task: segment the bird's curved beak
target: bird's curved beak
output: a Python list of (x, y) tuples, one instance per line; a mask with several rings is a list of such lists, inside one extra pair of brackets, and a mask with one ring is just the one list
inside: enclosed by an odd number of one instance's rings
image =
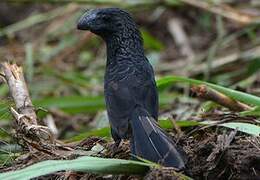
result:
[(96, 14), (97, 13), (92, 13), (94, 12), (90, 10), (88, 11), (81, 16), (79, 20), (77, 25), (77, 29), (82, 30), (91, 30), (91, 23), (92, 25), (94, 20), (95, 22)]

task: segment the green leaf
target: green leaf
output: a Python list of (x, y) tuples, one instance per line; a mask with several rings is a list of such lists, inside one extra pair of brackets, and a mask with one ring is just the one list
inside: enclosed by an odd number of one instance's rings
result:
[[(200, 123), (196, 121), (177, 121), (176, 124), (180, 127), (191, 127), (195, 126), (200, 125)], [(164, 129), (172, 129), (174, 126), (171, 120), (159, 120), (159, 124), (161, 128), (162, 127)]]
[(15, 157), (12, 158), (12, 154), (0, 153), (0, 168), (3, 168), (5, 166), (11, 165), (12, 162), (14, 158), (17, 158)]
[(260, 97), (255, 96), (247, 93), (242, 92), (228, 88), (217, 85), (210, 83), (198, 80), (187, 78), (179, 76), (167, 76), (157, 81), (157, 85), (159, 89), (168, 86), (172, 85), (172, 83), (177, 82), (181, 82), (188, 83), (194, 85), (205, 85), (222, 93), (236, 100), (243, 102), (247, 104), (251, 104), (256, 106), (260, 106)]
[(175, 6), (177, 6), (183, 3), (179, 0), (165, 0), (165, 3), (168, 5)]
[(149, 169), (153, 165), (146, 163), (131, 160), (111, 159), (100, 158), (96, 157), (85, 156), (72, 160), (51, 160), (40, 162), (20, 170), (2, 173), (0, 175), (0, 179), (11, 180), (17, 179), (22, 180), (26, 180), (40, 176), (48, 174), (59, 171), (67, 170), (84, 172), (102, 174), (143, 174), (149, 170)]
[(260, 132), (260, 126), (259, 126), (252, 124), (246, 123), (234, 122), (231, 122), (227, 123), (219, 124), (219, 126), (221, 126), (233, 129), (237, 129), (237, 130), (251, 135), (258, 136), (259, 136)]
[(74, 113), (85, 112), (95, 112), (101, 109), (104, 109), (105, 106), (103, 97), (99, 96), (94, 96), (96, 97), (90, 96), (68, 96), (64, 97), (54, 97), (42, 99), (34, 100), (33, 103), (36, 107), (40, 107), (48, 109), (51, 108), (56, 108), (64, 110), (66, 112), (74, 114)]
[(260, 66), (260, 57), (259, 57), (257, 58), (256, 58), (250, 62), (250, 64), (248, 66), (247, 74), (250, 75), (251, 75), (257, 72), (258, 70), (259, 72)]
[(233, 129), (237, 129), (237, 130), (251, 135), (258, 136), (259, 136), (260, 132), (260, 126), (259, 126), (252, 124), (248, 123), (232, 122), (224, 123), (220, 124), (216, 124), (216, 122), (212, 121), (204, 121), (199, 123), (209, 125), (215, 125), (229, 128)]
[(0, 96), (2, 97), (7, 96), (7, 95), (9, 91), (8, 86), (5, 84), (1, 84), (0, 87)]
[[(47, 97), (43, 99), (35, 99), (33, 100), (33, 104), (37, 107), (41, 107), (45, 109), (55, 108), (63, 110), (65, 112), (73, 114), (80, 113), (94, 113), (100, 110), (105, 109), (105, 105), (104, 98), (103, 96), (66, 96), (62, 97)], [(160, 105), (170, 104), (168, 103), (172, 102), (175, 97), (174, 95), (170, 94), (160, 94)], [(6, 108), (10, 107), (7, 104)], [(2, 107), (0, 102), (0, 108)]]
[(82, 140), (92, 136), (105, 137), (109, 137), (111, 136), (110, 132), (110, 128), (109, 127), (105, 127), (103, 128), (95, 129), (85, 132), (79, 134), (65, 141), (68, 142), (73, 142)]
[(203, 112), (208, 112), (218, 107), (219, 105), (214, 102), (210, 101), (205, 101), (207, 102), (202, 103), (200, 107), (200, 108), (202, 111)]
[(260, 106), (253, 108), (252, 110), (240, 112), (240, 115), (245, 116), (258, 116), (259, 118), (260, 114)]
[(3, 120), (10, 120), (12, 116), (11, 115), (9, 108), (9, 107), (14, 106), (14, 103), (12, 101), (3, 99), (0, 101), (0, 118), (1, 122)]
[(141, 31), (143, 39), (144, 39), (144, 47), (146, 48), (155, 50), (160, 51), (164, 48), (163, 44), (158, 40), (152, 36), (149, 32), (143, 29)]

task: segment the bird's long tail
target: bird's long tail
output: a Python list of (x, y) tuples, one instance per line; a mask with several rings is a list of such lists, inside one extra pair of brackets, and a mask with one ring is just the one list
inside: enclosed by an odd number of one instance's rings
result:
[(131, 152), (135, 155), (151, 161), (159, 163), (165, 166), (174, 167), (180, 170), (185, 169), (185, 163), (183, 159), (183, 154), (178, 151), (176, 146), (173, 142), (157, 124), (157, 123), (149, 114), (145, 109), (141, 108), (136, 108), (132, 115), (131, 123), (132, 131), (132, 138), (130, 142), (131, 144)]

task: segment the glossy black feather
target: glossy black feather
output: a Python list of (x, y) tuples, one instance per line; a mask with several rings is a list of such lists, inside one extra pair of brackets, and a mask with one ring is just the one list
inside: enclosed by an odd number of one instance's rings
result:
[(158, 125), (156, 122), (149, 114), (145, 109), (141, 108), (136, 108), (134, 113), (132, 114), (132, 118), (136, 121), (131, 121), (132, 133), (132, 139), (131, 148), (133, 153), (140, 155), (145, 156), (145, 158), (158, 163), (163, 164), (167, 166), (172, 166), (179, 169), (183, 169), (185, 166), (182, 155), (178, 152), (177, 148), (174, 143), (165, 133)]
[(142, 37), (135, 23), (130, 15), (126, 12), (117, 8), (107, 8), (105, 9), (98, 9), (90, 11), (83, 15), (79, 21), (78, 25), (78, 29), (89, 30), (103, 38), (106, 42), (107, 46), (107, 63), (106, 67), (104, 89), (106, 104), (113, 138), (117, 143), (122, 139), (130, 138), (132, 153), (152, 161), (159, 162), (167, 166), (173, 166), (180, 169), (184, 168), (184, 163), (174, 144), (171, 140), (156, 123), (158, 116), (158, 98), (153, 69), (149, 62), (146, 58), (144, 54)]

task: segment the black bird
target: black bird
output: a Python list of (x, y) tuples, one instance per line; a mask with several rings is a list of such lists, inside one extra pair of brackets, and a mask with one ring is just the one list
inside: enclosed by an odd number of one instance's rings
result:
[(118, 8), (105, 8), (101, 9), (88, 10), (80, 19), (76, 27), (81, 30), (88, 30), (103, 38), (107, 46), (107, 60), (105, 76), (104, 91), (107, 110), (111, 127), (111, 134), (117, 145), (120, 143), (121, 139), (130, 139), (131, 152), (136, 155), (154, 162), (160, 163), (166, 166), (171, 166), (180, 169), (185, 169), (185, 164), (182, 155), (177, 149), (174, 143), (157, 124), (158, 114), (158, 98), (153, 69), (144, 54), (143, 41), (140, 33), (132, 17), (125, 11)]

